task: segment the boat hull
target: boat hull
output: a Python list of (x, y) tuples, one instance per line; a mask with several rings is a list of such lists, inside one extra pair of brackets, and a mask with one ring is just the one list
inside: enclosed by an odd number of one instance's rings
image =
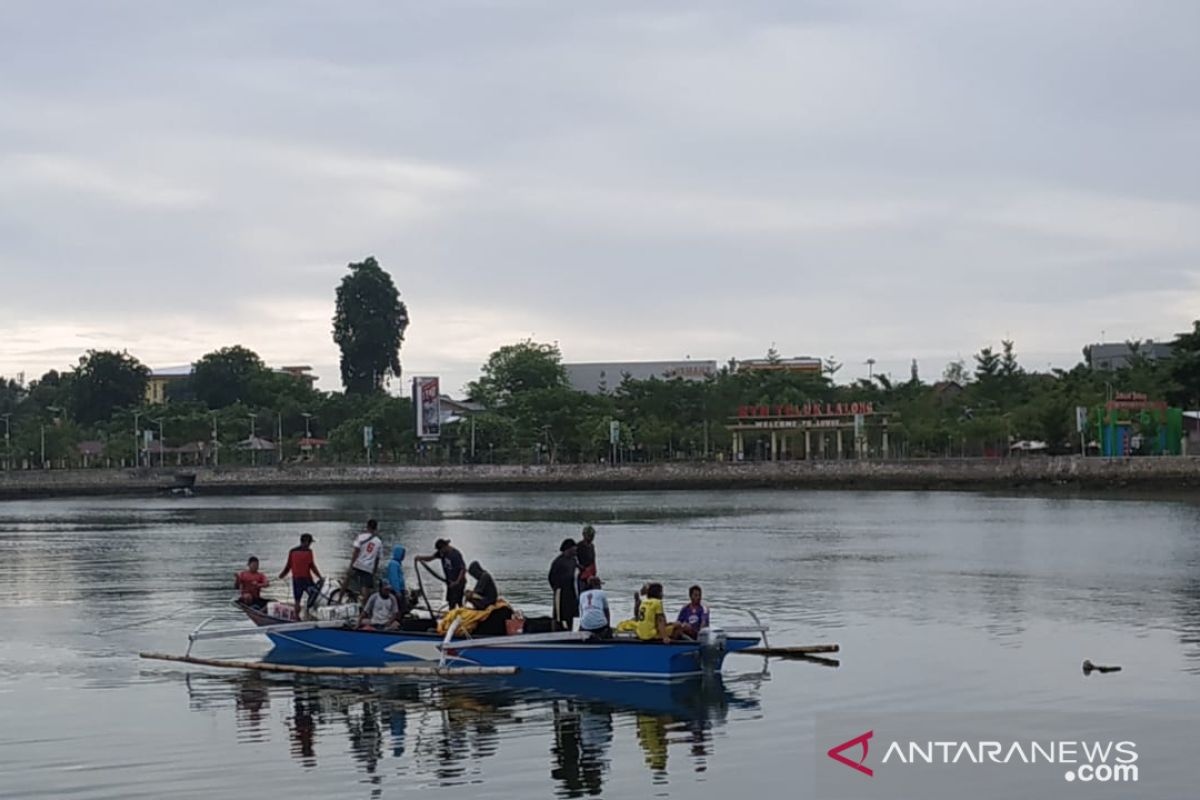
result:
[[(444, 652), (446, 665), (515, 667), (519, 670), (649, 679), (671, 679), (696, 676), (721, 670), (725, 654), (757, 645), (758, 636), (732, 636), (720, 639), (718, 645), (684, 640), (667, 644), (630, 639), (546, 641), (541, 636), (516, 636), (508, 637), (483, 637), (476, 639), (454, 639)], [(442, 662), (444, 637), (433, 632), (402, 631), (390, 632), (328, 627), (266, 633), (274, 646), (270, 659), (315, 660), (346, 666), (378, 666), (408, 662)], [(249, 608), (241, 607), (257, 626), (270, 626), (286, 622)]]
[[(722, 647), (708, 647), (696, 642), (673, 642), (669, 644), (631, 640), (597, 640), (562, 642), (525, 642), (518, 636), (505, 641), (489, 638), (477, 640), (455, 640), (445, 651), (445, 662), (451, 666), (509, 666), (524, 670), (586, 674), (601, 676), (670, 679), (693, 676), (719, 670), (727, 653), (753, 646), (758, 638), (729, 638)], [(332, 628), (302, 630), (267, 634), (275, 647), (272, 659), (283, 655), (311, 660), (316, 658), (365, 666), (410, 662), (436, 662), (442, 660), (442, 637), (434, 634), (366, 631)]]

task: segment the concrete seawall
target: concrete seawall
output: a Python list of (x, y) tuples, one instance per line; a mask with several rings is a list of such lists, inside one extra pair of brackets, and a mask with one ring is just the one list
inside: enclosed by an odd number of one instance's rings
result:
[[(432, 467), (392, 466), (290, 466), (278, 468), (193, 469), (197, 494), (288, 493), (393, 490), (457, 491), (696, 489), (751, 488), (892, 489), (980, 489), (1072, 487), (1084, 489), (1124, 487), (1168, 491), (1200, 486), (1200, 458), (1182, 457), (1115, 459), (1061, 457), (1049, 458), (912, 460), (908, 461), (826, 461), (762, 463), (668, 463), (615, 467), (591, 465), (524, 466), (516, 465), (475, 465)], [(165, 491), (175, 483), (177, 470), (93, 470), (0, 472), (0, 499), (97, 495), (151, 495)]]

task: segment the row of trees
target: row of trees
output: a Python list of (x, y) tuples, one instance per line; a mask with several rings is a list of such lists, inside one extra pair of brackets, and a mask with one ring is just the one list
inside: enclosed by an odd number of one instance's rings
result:
[[(398, 457), (413, 450), (411, 407), (408, 401), (390, 397), (383, 391), (390, 379), (401, 377), (399, 352), (410, 317), (391, 276), (371, 256), (351, 265), (336, 289), (332, 336), (338, 347), (344, 392), (318, 392), (303, 378), (269, 369), (255, 352), (236, 344), (207, 353), (192, 365), (191, 376), (167, 384), (166, 404), (146, 405), (149, 368), (127, 352), (88, 350), (73, 369), (63, 372), (52, 370), (26, 385), (22, 379), (0, 378), (0, 415), (3, 419), (6, 449), (0, 452), (0, 460), (27, 465), (78, 461), (77, 443), (97, 440), (103, 444), (102, 463), (152, 463), (158, 450), (217, 440), (224, 464), (255, 457), (249, 445), (252, 432), (273, 441), (282, 434), (284, 454), (298, 452), (301, 436), (328, 437), (334, 450), (344, 455), (361, 448), (361, 426), (374, 424), (380, 433), (375, 442), (381, 453)], [(163, 436), (143, 452), (134, 430), (147, 430)]]
[[(489, 410), (474, 419), (474, 444), (511, 459), (525, 459), (528, 452), (539, 452), (556, 461), (592, 461), (609, 455), (610, 421), (620, 422), (621, 447), (638, 460), (709, 457), (729, 451), (731, 438), (725, 427), (741, 405), (869, 402), (890, 414), (891, 456), (981, 455), (1007, 451), (1009, 443), (1020, 439), (1045, 441), (1052, 453), (1076, 450), (1075, 407), (1095, 407), (1120, 392), (1139, 392), (1190, 408), (1200, 408), (1200, 321), (1191, 332), (1176, 338), (1173, 359), (1153, 361), (1134, 342), (1129, 366), (1113, 372), (1095, 371), (1082, 363), (1069, 370), (1030, 373), (1020, 365), (1013, 342), (1004, 340), (998, 350), (986, 346), (973, 357), (973, 363), (951, 362), (934, 384), (922, 381), (915, 361), (908, 379), (901, 382), (882, 374), (839, 386), (831, 379), (838, 365), (832, 359), (821, 374), (798, 374), (775, 370), (738, 372), (729, 366), (707, 381), (662, 380), (626, 381), (609, 395), (588, 395), (569, 389), (557, 347), (528, 341), (501, 348), (484, 365), (481, 378), (469, 387), (471, 396), (482, 401)], [(470, 422), (461, 422), (447, 430), (457, 449), (465, 451)]]
[(135, 429), (158, 431), (164, 449), (217, 439), (222, 464), (251, 460), (250, 433), (281, 442), (284, 457), (298, 456), (302, 436), (328, 440), (323, 458), (346, 461), (364, 459), (363, 427), (374, 428), (373, 459), (383, 461), (512, 461), (588, 462), (609, 457), (612, 424), (617, 422), (621, 457), (645, 460), (731, 456), (727, 424), (739, 406), (869, 401), (890, 414), (891, 456), (977, 455), (1003, 451), (1017, 438), (1045, 441), (1053, 453), (1073, 449), (1075, 406), (1097, 406), (1117, 392), (1140, 392), (1190, 408), (1200, 407), (1200, 322), (1175, 340), (1173, 358), (1154, 361), (1134, 342), (1129, 366), (1113, 372), (1094, 371), (1082, 363), (1069, 370), (1025, 371), (1010, 340), (980, 349), (971, 362), (949, 363), (938, 382), (922, 381), (915, 361), (907, 381), (880, 374), (848, 384), (835, 384), (838, 363), (831, 357), (820, 374), (796, 374), (778, 370), (739, 372), (729, 366), (705, 381), (665, 380), (625, 381), (608, 394), (590, 395), (570, 389), (557, 346), (526, 340), (493, 352), (466, 391), (484, 410), (443, 427), (441, 441), (424, 446), (415, 439), (412, 402), (386, 393), (388, 380), (401, 376), (399, 353), (409, 315), (390, 276), (371, 258), (351, 265), (336, 291), (333, 336), (341, 350), (342, 392), (319, 392), (306, 379), (269, 369), (255, 352), (236, 344), (210, 352), (196, 361), (190, 377), (169, 383), (166, 404), (145, 405), (148, 367), (126, 352), (88, 351), (72, 371), (48, 373), (26, 385), (21, 380), (0, 379), (0, 412), (11, 434), (9, 452), (17, 462), (67, 461), (82, 441), (102, 442), (106, 461), (135, 463)]

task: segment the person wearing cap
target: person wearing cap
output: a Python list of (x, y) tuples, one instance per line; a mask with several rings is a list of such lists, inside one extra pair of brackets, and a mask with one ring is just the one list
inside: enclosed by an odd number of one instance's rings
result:
[(595, 576), (588, 579), (585, 591), (579, 596), (579, 630), (592, 633), (596, 637), (604, 639), (611, 638), (612, 634), (611, 625), (611, 616), (606, 594), (602, 589), (602, 582), (599, 577)]
[(548, 577), (549, 583), (553, 591), (553, 617), (555, 627), (560, 630), (570, 630), (578, 610), (578, 599), (576, 578), (577, 556), (576, 544), (573, 539), (568, 538), (561, 543), (559, 556), (555, 558), (551, 565)]
[(461, 607), (463, 603), (467, 574), (465, 561), (460, 551), (453, 547), (448, 539), (438, 539), (435, 543), (435, 551), (432, 555), (415, 557), (415, 561), (424, 562), (440, 560), (444, 578), (447, 584), (446, 593), (447, 606), (451, 609)]
[(401, 614), (401, 606), (397, 595), (392, 590), (390, 583), (385, 580), (380, 585), (378, 592), (372, 594), (363, 607), (359, 621), (359, 626), (377, 630), (388, 630), (398, 628)]
[(378, 522), (374, 519), (367, 519), (365, 530), (357, 536), (354, 542), (350, 562), (350, 589), (360, 598), (369, 595), (374, 587), (376, 570), (382, 550), (382, 541), (378, 534)]
[(594, 542), (596, 531), (591, 524), (583, 526), (581, 541), (577, 544), (576, 553), (578, 572), (579, 591), (581, 594), (587, 590), (587, 581), (597, 574), (596, 555)]
[(473, 589), (466, 592), (465, 598), (468, 603), (477, 610), (484, 610), (495, 604), (499, 598), (498, 588), (490, 573), (483, 568), (478, 561), (473, 561), (468, 567), (468, 574), (476, 581)]
[(300, 619), (300, 611), (301, 599), (310, 587), (315, 586), (313, 575), (319, 580), (322, 576), (315, 562), (311, 548), (311, 544), (315, 541), (311, 534), (305, 533), (300, 536), (300, 544), (289, 551), (287, 561), (284, 568), (279, 575), (279, 579), (285, 578), (290, 572), (292, 576), (292, 585), (296, 618)]

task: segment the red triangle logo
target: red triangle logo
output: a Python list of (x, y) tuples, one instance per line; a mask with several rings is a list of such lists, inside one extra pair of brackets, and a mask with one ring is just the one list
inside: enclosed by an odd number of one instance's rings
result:
[[(829, 757), (851, 768), (870, 776), (874, 774), (872, 769), (863, 765), (869, 753), (869, 741), (874, 735), (872, 730), (833, 747), (826, 753)], [(842, 752), (860, 745), (862, 749), (862, 754), (856, 763), (842, 754)]]

